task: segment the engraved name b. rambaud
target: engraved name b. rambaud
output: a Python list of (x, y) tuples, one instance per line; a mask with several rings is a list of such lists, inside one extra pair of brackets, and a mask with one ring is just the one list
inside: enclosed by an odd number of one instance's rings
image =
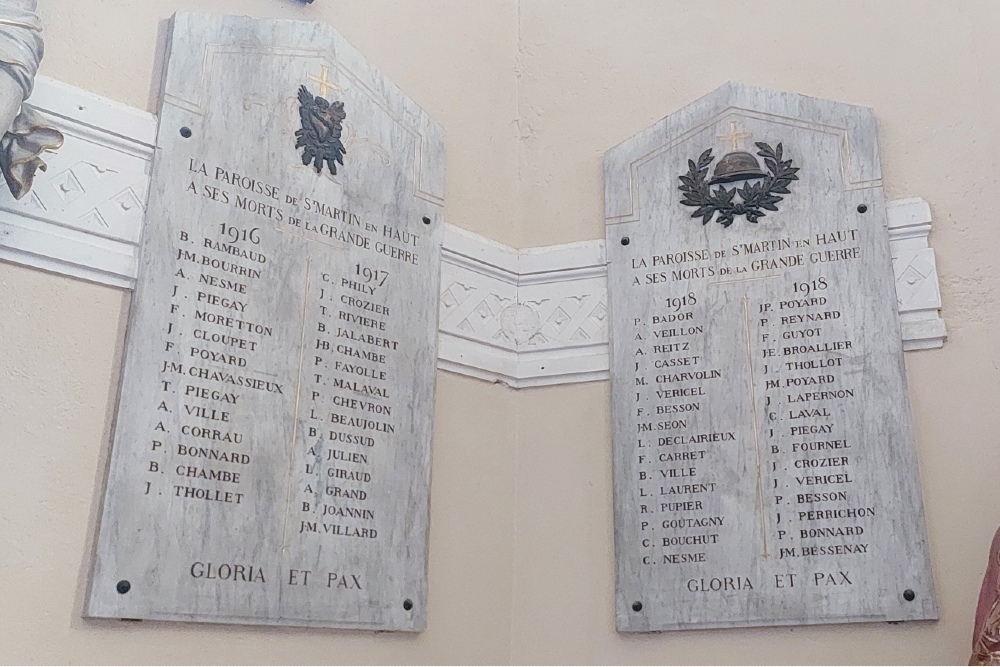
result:
[[(792, 160), (783, 160), (783, 147), (780, 142), (775, 149), (763, 142), (757, 142), (758, 155), (763, 158), (768, 173), (761, 171), (757, 157), (747, 152), (735, 150), (723, 156), (716, 166), (712, 180), (706, 180), (709, 167), (714, 160), (711, 149), (705, 150), (696, 161), (688, 160), (689, 172), (679, 177), (681, 184), (679, 188), (683, 195), (680, 204), (697, 208), (690, 217), (702, 219), (703, 224), (708, 224), (717, 213), (717, 221), (725, 227), (729, 227), (737, 216), (745, 216), (748, 222), (755, 223), (769, 211), (778, 211), (777, 204), (783, 199), (782, 194), (789, 194), (789, 185), (799, 177), (795, 173), (800, 169), (792, 166)], [(723, 184), (744, 181), (743, 186), (727, 189)], [(712, 191), (711, 186), (717, 184), (718, 188)]]

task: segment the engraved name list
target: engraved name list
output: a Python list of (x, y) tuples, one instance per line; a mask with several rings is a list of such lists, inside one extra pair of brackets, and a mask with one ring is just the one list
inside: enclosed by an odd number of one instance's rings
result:
[[(120, 400), (88, 608), (90, 616), (421, 631), (425, 622), (428, 495), (435, 375), (442, 163), (441, 130), (330, 29), (316, 24), (178, 14), (174, 24), (138, 284), (132, 306)], [(316, 78), (328, 99), (301, 92)], [(267, 45), (247, 51), (243, 43)]]
[[(614, 458), (619, 630), (628, 631), (929, 618), (936, 615), (913, 447), (882, 194), (874, 154), (874, 123), (869, 110), (730, 84), (661, 122), (670, 131), (640, 134), (607, 155), (609, 282), (613, 333), (612, 356)], [(663, 146), (663, 136), (685, 137)]]

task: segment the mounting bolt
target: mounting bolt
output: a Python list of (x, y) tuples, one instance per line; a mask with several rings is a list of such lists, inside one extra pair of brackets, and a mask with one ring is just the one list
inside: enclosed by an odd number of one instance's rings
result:
[(868, 209), (867, 205), (863, 204), (859, 204), (861, 205), (858, 205), (857, 210), (859, 213), (866, 213)]
[(642, 610), (643, 606), (641, 602), (637, 601), (632, 604), (632, 610), (635, 612), (639, 612)]
[(903, 596), (906, 601), (913, 601), (916, 596), (914, 591), (910, 589), (906, 589), (903, 593)]
[(625, 236), (627, 237), (622, 237), (621, 242), (622, 245), (625, 246), (629, 245), (630, 241), (629, 237)]
[(190, 128), (185, 126), (180, 129), (180, 135), (184, 138), (186, 139), (191, 137), (192, 136), (192, 132)]
[(404, 610), (409, 611), (413, 608), (413, 602), (409, 599), (405, 599), (403, 602), (403, 606)]
[(118, 593), (124, 595), (130, 591), (131, 585), (129, 581), (125, 580), (121, 580), (116, 584), (116, 589)]

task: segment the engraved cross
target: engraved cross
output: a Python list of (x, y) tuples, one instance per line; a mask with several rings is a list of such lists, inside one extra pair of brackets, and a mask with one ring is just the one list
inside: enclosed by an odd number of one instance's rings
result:
[(323, 64), (320, 76), (308, 75), (309, 80), (319, 84), (320, 88), (319, 96), (327, 100), (328, 90), (340, 92), (342, 89), (334, 82), (329, 79), (330, 68)]
[(730, 134), (722, 135), (717, 135), (716, 139), (728, 141), (731, 144), (733, 152), (741, 150), (739, 144), (740, 140), (749, 138), (752, 134), (748, 132), (737, 132), (737, 121), (730, 121)]

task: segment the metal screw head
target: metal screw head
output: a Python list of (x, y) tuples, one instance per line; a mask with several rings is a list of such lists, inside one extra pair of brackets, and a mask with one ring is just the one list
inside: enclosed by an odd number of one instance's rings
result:
[(908, 589), (903, 592), (903, 596), (906, 601), (913, 601), (916, 596), (914, 590)]
[(859, 204), (861, 205), (858, 205), (857, 210), (859, 213), (866, 213), (868, 209), (867, 205), (863, 204)]
[(404, 610), (408, 611), (412, 609), (413, 607), (413, 603), (410, 599), (406, 599), (405, 601), (404, 599), (403, 606)]
[(641, 602), (637, 601), (632, 604), (632, 610), (636, 612), (640, 612), (642, 610), (643, 606)]
[(426, 225), (430, 225), (431, 224), (431, 220), (430, 218), (425, 216), (425, 217), (422, 218), (423, 223)]
[(117, 583), (116, 588), (117, 592), (124, 595), (130, 591), (131, 585), (129, 581), (125, 580), (122, 580)]
[(629, 245), (630, 241), (629, 237), (624, 237), (621, 239), (621, 243), (624, 247), (625, 246)]
[(185, 126), (180, 129), (180, 133), (183, 138), (189, 138), (193, 135), (191, 129)]

